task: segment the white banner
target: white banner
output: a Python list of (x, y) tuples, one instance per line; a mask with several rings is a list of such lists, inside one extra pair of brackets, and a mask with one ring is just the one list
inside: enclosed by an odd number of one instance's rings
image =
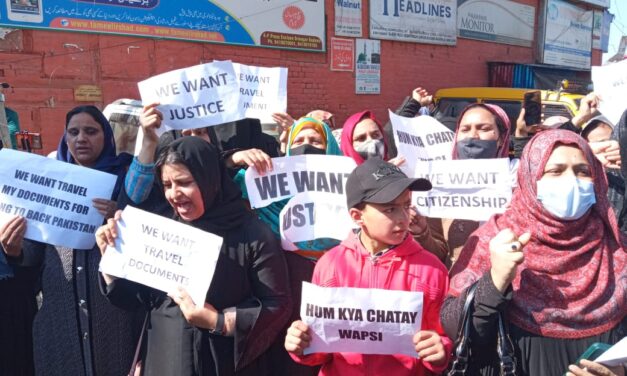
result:
[(288, 68), (274, 67), (273, 68), (252, 66), (237, 63), (233, 63), (235, 73), (239, 80), (240, 107), (244, 112), (245, 118), (257, 118), (263, 123), (275, 123), (271, 116), (275, 112), (286, 112), (287, 106), (287, 88)]
[(444, 161), (420, 162), (416, 164), (415, 172), (411, 176), (429, 179), (433, 187), (431, 191), (423, 192), (412, 192), (412, 200), (422, 216), (437, 218), (452, 218), (479, 221), (486, 221), (494, 214), (503, 213), (511, 200), (512, 190), (512, 182), (509, 159), (505, 158), (493, 159), (454, 160)]
[(599, 109), (604, 115), (616, 125), (620, 119), (624, 111), (627, 110), (627, 101), (624, 99), (627, 98), (627, 60), (622, 61), (601, 66), (596, 66), (592, 67), (591, 75), (594, 86), (594, 91), (601, 97), (601, 101)]
[(244, 111), (240, 106), (240, 89), (239, 80), (235, 73), (233, 65), (230, 61), (215, 61), (213, 62), (172, 71), (155, 76), (138, 83), (140, 94), (144, 104), (160, 102), (159, 108), (163, 114), (163, 125), (160, 129), (161, 132), (172, 129), (201, 128), (239, 120), (245, 117)]
[(204, 304), (220, 253), (222, 238), (176, 221), (129, 206), (122, 212), (122, 217), (118, 224), (118, 235), (114, 248), (108, 246), (100, 264), (100, 272), (139, 283), (169, 293), (175, 293), (180, 286), (184, 287), (196, 305)]
[(381, 56), (381, 52), (380, 41), (367, 39), (356, 39), (355, 44), (355, 94), (380, 94), (381, 88), (380, 79), (381, 81), (381, 66), (380, 62)]
[(489, 41), (507, 44), (531, 47), (534, 38), (535, 16), (535, 7), (517, 3), (513, 1), (503, 0), (487, 2), (483, 0), (458, 0), (457, 18), (458, 32), (459, 37)]
[(362, 0), (334, 0), (335, 8), (335, 35), (339, 36), (362, 37)]
[(439, 0), (417, 1), (393, 0), (370, 0), (370, 38), (448, 45), (455, 45), (457, 33), (457, 0)]
[(547, 0), (543, 58), (543, 63), (548, 64), (567, 66), (578, 68), (590, 68), (591, 62), (593, 15), (593, 11), (587, 11), (574, 5), (561, 0)]
[(299, 250), (295, 243), (324, 238), (336, 239), (342, 241), (347, 237), (353, 227), (353, 223), (350, 217), (346, 203), (346, 196), (337, 194), (318, 192), (303, 192), (292, 197), (281, 211), (279, 216), (280, 230), (282, 248), (286, 250)]
[(345, 192), (345, 184), (348, 176), (357, 165), (352, 158), (341, 156), (319, 155), (303, 155), (295, 156), (272, 158), (273, 170), (261, 176), (254, 167), (246, 170), (245, 180), (251, 207), (256, 208), (264, 207), (274, 202), (289, 198), (298, 193), (312, 191), (329, 193), (344, 196)]
[(423, 293), (419, 292), (345, 287), (335, 288), (324, 288), (303, 281), (300, 317), (309, 326), (311, 338), (310, 346), (304, 350), (305, 354), (316, 353), (330, 353), (347, 352), (365, 354), (402, 354), (414, 357), (418, 357), (413, 344), (413, 335), (421, 329), (423, 302)]
[(78, 249), (91, 249), (95, 243), (94, 233), (103, 222), (103, 217), (93, 206), (92, 198), (110, 199), (117, 179), (115, 175), (37, 155), (4, 148), (0, 152), (0, 180), (2, 187), (0, 195), (0, 223), (4, 224), (13, 214), (27, 218), (26, 238), (54, 245)]
[(412, 118), (402, 117), (397, 115), (393, 112), (389, 110), (389, 117), (392, 124), (395, 143), (398, 151), (398, 155), (405, 157), (406, 162), (400, 166), (403, 171), (409, 175), (413, 173), (417, 162), (422, 161), (447, 160), (451, 158), (454, 137), (455, 133), (450, 130), (431, 116), (420, 116)]

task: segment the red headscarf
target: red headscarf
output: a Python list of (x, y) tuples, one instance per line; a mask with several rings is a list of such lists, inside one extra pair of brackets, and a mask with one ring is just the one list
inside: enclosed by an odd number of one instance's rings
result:
[[(473, 233), (462, 250), (458, 261), (451, 270), (450, 295), (459, 296), (463, 290), (491, 269), (489, 242), (501, 230), (509, 228), (519, 236), (525, 232), (531, 232), (531, 241), (524, 247), (525, 261), (519, 266), (513, 284), (513, 298), (508, 307), (509, 317), (512, 323), (525, 330), (538, 335), (559, 338), (582, 338), (606, 332), (621, 321), (627, 310), (627, 285), (626, 254), (621, 242), (618, 225), (607, 198), (607, 183), (603, 167), (593, 154), (587, 143), (575, 133), (564, 130), (552, 130), (537, 134), (524, 149), (518, 171), (518, 188), (514, 192), (510, 206), (503, 215), (494, 215), (488, 222)], [(542, 177), (545, 165), (557, 144), (572, 145), (582, 150), (591, 168), (596, 199), (596, 203), (582, 218), (572, 221), (563, 221), (550, 214), (536, 198), (536, 181)]]
[(354, 148), (353, 145), (353, 133), (358, 123), (365, 119), (370, 119), (376, 123), (383, 137), (384, 146), (384, 160), (388, 160), (387, 153), (388, 148), (385, 138), (384, 130), (380, 123), (376, 119), (371, 111), (367, 110), (352, 115), (346, 120), (343, 126), (341, 137), (340, 147), (344, 155), (352, 158), (359, 166), (365, 161)]
[(507, 158), (509, 155), (509, 144), (511, 124), (509, 118), (504, 110), (499, 106), (491, 104), (477, 103), (468, 106), (463, 110), (458, 118), (453, 145), (452, 159), (458, 159), (457, 146), (456, 148), (458, 134), (461, 121), (466, 112), (474, 108), (483, 108), (487, 110), (495, 116), (499, 135), (500, 144), (497, 150), (497, 154), (493, 158)]

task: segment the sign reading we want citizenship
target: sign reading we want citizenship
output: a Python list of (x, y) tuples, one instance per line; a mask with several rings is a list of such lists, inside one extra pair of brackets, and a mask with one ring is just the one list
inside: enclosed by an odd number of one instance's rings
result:
[(95, 170), (28, 153), (3, 148), (0, 152), (0, 223), (5, 223), (13, 216), (21, 216), (27, 219), (25, 238), (54, 245), (78, 249), (89, 249), (94, 246), (96, 229), (103, 223), (103, 216), (93, 207), (92, 198), (110, 199), (116, 182), (116, 176)]

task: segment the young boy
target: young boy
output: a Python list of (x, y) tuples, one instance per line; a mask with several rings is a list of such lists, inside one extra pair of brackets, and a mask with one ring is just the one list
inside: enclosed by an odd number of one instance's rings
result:
[(317, 262), (311, 283), (326, 287), (352, 287), (412, 291), (420, 291), (424, 293), (422, 329), (415, 334), (413, 340), (417, 357), (402, 355), (369, 355), (353, 353), (317, 353), (303, 356), (303, 350), (309, 346), (310, 338), (307, 325), (300, 320), (293, 322), (287, 333), (285, 347), (295, 361), (302, 364), (322, 366), (319, 375), (329, 376), (362, 375), (425, 375), (425, 369), (438, 374), (445, 370), (453, 343), (445, 335), (440, 323), (440, 309), (448, 289), (448, 276), (446, 268), (436, 257), (423, 249), (409, 233), (411, 202), (411, 191), (425, 191), (431, 189), (430, 181), (423, 179), (410, 179), (397, 167), (380, 159), (368, 159), (351, 173), (346, 184), (347, 202), (352, 219), (360, 228), (339, 245), (328, 252)]

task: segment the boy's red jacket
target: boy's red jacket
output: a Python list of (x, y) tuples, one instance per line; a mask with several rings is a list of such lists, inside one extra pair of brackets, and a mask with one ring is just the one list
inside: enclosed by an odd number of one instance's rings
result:
[[(357, 234), (351, 234), (348, 239), (325, 254), (316, 264), (311, 283), (326, 287), (348, 287), (373, 288), (408, 291), (422, 291), (424, 296), (422, 323), (422, 330), (435, 330), (442, 338), (447, 356), (452, 351), (452, 341), (445, 335), (440, 322), (440, 310), (448, 289), (448, 272), (442, 263), (433, 255), (422, 248), (410, 235), (400, 244), (374, 260), (361, 243)], [(319, 376), (378, 375), (413, 376), (426, 374), (424, 368), (437, 374), (445, 370), (447, 363), (437, 368), (415, 357), (403, 355), (367, 355), (352, 353), (317, 353), (300, 357), (290, 354), (296, 362), (308, 365), (322, 365)]]

